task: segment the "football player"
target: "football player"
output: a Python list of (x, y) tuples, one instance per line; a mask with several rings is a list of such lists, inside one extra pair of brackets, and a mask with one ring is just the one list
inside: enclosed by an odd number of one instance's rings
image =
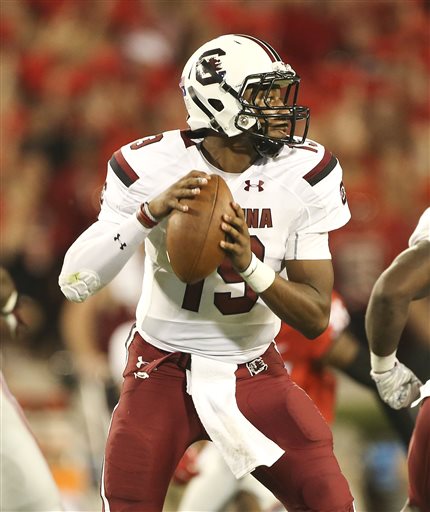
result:
[(366, 314), (366, 331), (369, 343), (372, 369), (371, 376), (376, 383), (381, 398), (394, 409), (422, 404), (418, 413), (414, 432), (410, 443), (408, 457), (409, 499), (403, 511), (430, 512), (430, 379), (423, 385), (411, 370), (398, 361), (396, 354), (400, 337), (406, 323), (411, 302), (430, 295), (430, 207), (423, 214), (409, 241), (409, 248), (400, 253), (378, 279), (373, 288)]
[[(9, 389), (0, 370), (1, 435), (0, 458), (1, 503), (0, 508), (6, 511), (62, 511), (63, 507), (60, 494), (46, 461), (31, 431), (22, 409)], [(1, 340), (14, 339), (18, 336), (20, 322), (18, 311), (18, 292), (10, 275), (5, 268), (0, 267), (0, 301), (1, 315), (0, 320)]]
[[(69, 300), (81, 302), (110, 282), (140, 245), (145, 242), (145, 267), (141, 298), (136, 309), (136, 323), (128, 338), (128, 357), (120, 399), (113, 415), (106, 446), (101, 488), (104, 510), (161, 510), (172, 474), (187, 447), (197, 440), (212, 440), (237, 478), (252, 473), (290, 510), (352, 511), (354, 507), (349, 487), (334, 456), (332, 433), (310, 398), (293, 383), (273, 342), (282, 320), (311, 339), (324, 332), (329, 320), (333, 275), (328, 233), (343, 226), (350, 217), (338, 159), (317, 142), (307, 139), (310, 109), (297, 103), (300, 78), (269, 44), (247, 35), (223, 35), (203, 45), (187, 60), (180, 83), (188, 114), (189, 131), (172, 130), (124, 145), (110, 158), (99, 219), (82, 234), (68, 250), (59, 279), (60, 288)], [(165, 242), (167, 218), (172, 211), (188, 212), (181, 199), (196, 197), (214, 172), (225, 179), (234, 197), (234, 215), (224, 216), (221, 225), (227, 237), (220, 244), (227, 257), (218, 269), (201, 282), (190, 286), (178, 280), (169, 263)], [(285, 269), (288, 279), (279, 274)]]

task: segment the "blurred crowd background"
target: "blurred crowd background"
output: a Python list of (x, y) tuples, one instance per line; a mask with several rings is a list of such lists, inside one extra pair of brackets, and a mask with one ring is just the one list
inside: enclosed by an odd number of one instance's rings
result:
[[(340, 159), (353, 220), (332, 237), (331, 246), (336, 273), (336, 289), (342, 293), (351, 315), (353, 330), (364, 344), (364, 313), (372, 286), (382, 271), (404, 247), (421, 213), (429, 205), (430, 29), (430, 3), (423, 0), (130, 0), (1, 0), (1, 263), (10, 271), (21, 293), (27, 332), (19, 342), (6, 344), (2, 365), (11, 388), (23, 405), (62, 490), (71, 499), (71, 510), (90, 510), (87, 497), (96, 487), (96, 460), (88, 461), (87, 452), (94, 454), (101, 436), (94, 433), (91, 398), (98, 388), (89, 386), (83, 395), (81, 382), (95, 376), (103, 380), (110, 407), (106, 341), (117, 324), (130, 316), (129, 308), (119, 306), (114, 295), (78, 310), (64, 303), (57, 281), (65, 250), (97, 216), (107, 162), (115, 150), (136, 138), (186, 126), (186, 115), (178, 85), (184, 62), (204, 42), (222, 33), (243, 33), (256, 36), (271, 43), (302, 78), (300, 102), (311, 107), (310, 138), (322, 143)], [(401, 349), (417, 374), (428, 372), (428, 319), (416, 315), (407, 329)], [(339, 428), (346, 440), (354, 437), (345, 425), (366, 423), (354, 407), (354, 392), (344, 385), (344, 414), (339, 413)], [(388, 445), (369, 448), (367, 470), (377, 471)], [(374, 411), (366, 396), (360, 410)], [(388, 430), (384, 434), (391, 444), (393, 435)], [(362, 512), (372, 512), (365, 504)], [(372, 425), (366, 427), (372, 438)]]

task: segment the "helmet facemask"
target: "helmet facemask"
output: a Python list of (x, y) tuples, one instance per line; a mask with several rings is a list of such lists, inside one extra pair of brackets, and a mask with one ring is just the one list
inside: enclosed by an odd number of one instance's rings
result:
[[(297, 105), (297, 101), (300, 78), (291, 71), (281, 72), (276, 71), (272, 72), (252, 75), (245, 78), (237, 98), (241, 105), (241, 109), (235, 119), (235, 126), (240, 130), (247, 133), (256, 139), (256, 143), (265, 147), (264, 141), (273, 143), (276, 147), (281, 148), (284, 144), (293, 145), (303, 143), (307, 135), (309, 125), (310, 113), (308, 107)], [(302, 124), (301, 135), (297, 137), (297, 127)]]

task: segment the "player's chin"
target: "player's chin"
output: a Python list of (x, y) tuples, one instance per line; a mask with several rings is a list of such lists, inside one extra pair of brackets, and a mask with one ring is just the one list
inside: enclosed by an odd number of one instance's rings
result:
[(267, 134), (270, 138), (275, 139), (284, 139), (288, 137), (289, 137), (289, 126), (282, 124), (283, 125), (279, 125), (271, 126), (268, 130)]

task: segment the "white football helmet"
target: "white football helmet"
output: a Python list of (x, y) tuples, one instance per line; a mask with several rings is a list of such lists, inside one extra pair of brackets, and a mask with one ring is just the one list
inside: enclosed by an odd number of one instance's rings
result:
[[(224, 35), (202, 45), (189, 59), (184, 68), (180, 84), (188, 114), (187, 122), (191, 130), (210, 129), (228, 137), (233, 137), (244, 132), (249, 133), (255, 141), (256, 149), (262, 154), (275, 156), (284, 144), (298, 144), (303, 142), (307, 134), (310, 116), (309, 107), (296, 105), (300, 79), (289, 65), (284, 63), (278, 53), (268, 44), (254, 37), (245, 35)], [(282, 93), (282, 106), (269, 105), (269, 94), (275, 89), (280, 89)], [(283, 135), (279, 137), (268, 136), (268, 130), (270, 121), (283, 126)], [(295, 137), (297, 121), (305, 121), (301, 137)], [(243, 96), (247, 89), (247, 100)], [(257, 95), (260, 100), (256, 103)], [(263, 106), (261, 99), (263, 92)]]

